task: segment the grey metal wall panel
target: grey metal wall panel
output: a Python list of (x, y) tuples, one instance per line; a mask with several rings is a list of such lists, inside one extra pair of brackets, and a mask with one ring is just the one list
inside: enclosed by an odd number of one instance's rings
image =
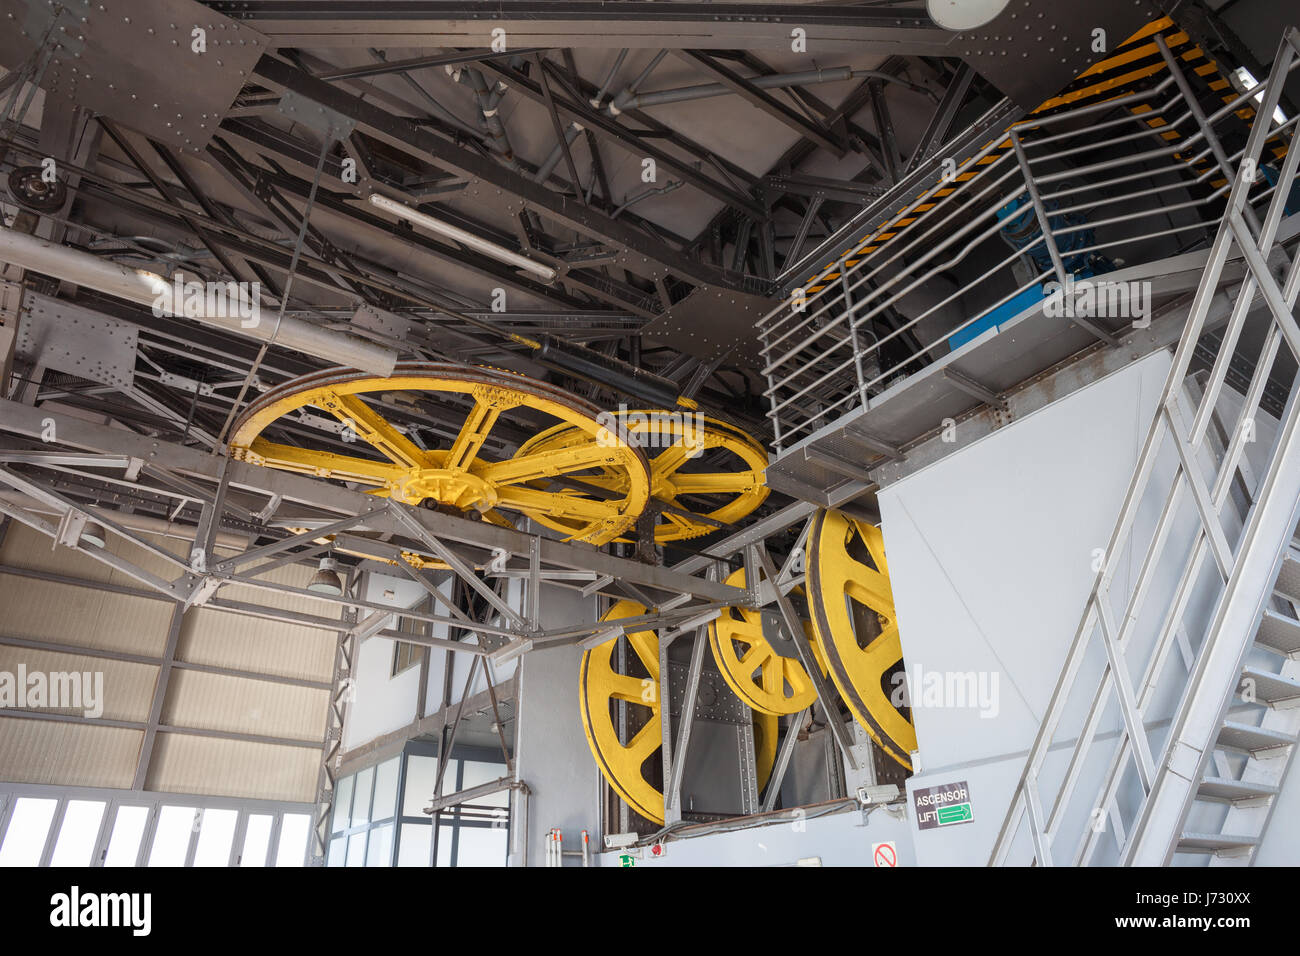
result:
[[(579, 718), (578, 677), (582, 650), (573, 646), (528, 652), (520, 664), (519, 716), (517, 720), (516, 773), (529, 787), (527, 832), (529, 865), (544, 865), (544, 840), (551, 827), (562, 828), (568, 849), (579, 849), (577, 839), (582, 828), (590, 832), (593, 852), (600, 844), (598, 801), (599, 777)], [(542, 627), (554, 627), (594, 619), (595, 599), (584, 599), (575, 591), (548, 588), (543, 605)]]

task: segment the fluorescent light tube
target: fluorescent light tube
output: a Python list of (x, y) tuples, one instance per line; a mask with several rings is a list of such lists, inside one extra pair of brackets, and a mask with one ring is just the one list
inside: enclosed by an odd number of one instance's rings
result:
[(486, 255), (534, 274), (548, 282), (556, 279), (557, 271), (551, 267), (484, 239), (458, 227), (418, 211), (407, 205), (377, 193), (371, 193), (369, 200), (372, 205), (405, 219), (429, 231), (453, 240)]

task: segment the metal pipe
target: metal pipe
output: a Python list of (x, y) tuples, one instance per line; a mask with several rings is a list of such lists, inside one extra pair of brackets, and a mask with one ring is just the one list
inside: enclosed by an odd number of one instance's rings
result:
[(485, 127), (493, 142), (494, 149), (507, 167), (515, 170), (519, 169), (518, 161), (514, 153), (507, 133), (498, 115), (499, 97), (493, 99), (493, 94), (481, 72), (477, 69), (467, 68), (461, 71), (453, 71), (448, 67), (449, 74), (470, 87), (474, 92)]
[[(156, 273), (128, 268), (79, 250), (0, 226), (0, 260), (49, 275), (145, 306), (157, 309), (160, 302), (170, 300), (172, 284)], [(260, 341), (292, 349), (341, 365), (383, 376), (391, 375), (398, 358), (396, 351), (286, 315), (273, 323), (252, 324), (236, 310), (225, 308), (209, 311), (205, 295), (202, 302), (194, 302), (199, 314), (189, 315), (188, 308), (176, 312), (169, 307), (158, 314), (186, 318)]]
[[(558, 142), (546, 159), (538, 169), (533, 178), (535, 182), (544, 183), (549, 179), (563, 157), (563, 149)], [(577, 123), (571, 123), (565, 132), (565, 141), (570, 146), (585, 127)]]

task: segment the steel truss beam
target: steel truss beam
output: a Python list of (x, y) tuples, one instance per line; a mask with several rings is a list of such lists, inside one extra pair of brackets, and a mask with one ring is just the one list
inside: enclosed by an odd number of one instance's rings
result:
[[(471, 180), (470, 195), (496, 189), (539, 214), (583, 234), (615, 244), (625, 250), (622, 262), (630, 262), (631, 253), (644, 257), (656, 269), (679, 275), (703, 284), (744, 292), (744, 278), (703, 264), (625, 224), (577, 201), (563, 196), (521, 174), (445, 140), (413, 124), (410, 120), (384, 111), (268, 55), (256, 65), (255, 74), (274, 88), (292, 91), (322, 105), (353, 122), (364, 134)], [(521, 85), (521, 91), (537, 85), (510, 70), (506, 72)], [(565, 101), (557, 97), (557, 106), (563, 109)], [(535, 96), (545, 100), (539, 88)]]
[(370, 3), (287, 3), (282, 0), (222, 0), (210, 6), (261, 31), (274, 47), (367, 47), (444, 48), (448, 46), (490, 47), (493, 28), (503, 29), (511, 48), (564, 47), (638, 49), (761, 49), (790, 51), (792, 27), (805, 29), (809, 50), (927, 56), (944, 56), (961, 35), (937, 27), (924, 12), (843, 4), (739, 2), (649, 2), (642, 0), (555, 3), (551, 0), (472, 0), (465, 2), (418, 0), (376, 6)]
[[(569, 543), (425, 509), (403, 509), (403, 527), (391, 524), (391, 516), (367, 529), (408, 534), (413, 524), (451, 550), (468, 565), (483, 565), (494, 552), (527, 560), (535, 546), (543, 570), (591, 571), (648, 590), (660, 603), (680, 594), (725, 606), (749, 606), (748, 592), (680, 570), (659, 567), (613, 556), (588, 545)], [(96, 451), (116, 457), (139, 458), (184, 476), (215, 483), (222, 459), (201, 451), (94, 424), (42, 408), (36, 409), (12, 401), (0, 401), (0, 430), (40, 441), (46, 419), (53, 419), (60, 446)], [(231, 460), (225, 467), (229, 488), (324, 510), (324, 514), (314, 523), (324, 524), (372, 511), (374, 497), (313, 479)], [(31, 480), (0, 467), (6, 482), (27, 491), (33, 489), (61, 511), (80, 509), (77, 504), (37, 486)], [(178, 596), (199, 584), (202, 576), (182, 565), (187, 574), (173, 583), (153, 576), (136, 577), (155, 589)], [(292, 593), (307, 593), (232, 573), (223, 580)], [(54, 526), (4, 505), (5, 512), (26, 523), (39, 522), (39, 529), (52, 536), (58, 532)], [(692, 565), (695, 573), (713, 563), (706, 557)], [(433, 616), (407, 612), (403, 616), (435, 621)], [(157, 552), (172, 564), (182, 564), (174, 555)], [(339, 599), (335, 602), (366, 605), (363, 601)], [(97, 558), (112, 558), (95, 548)], [(138, 542), (148, 550), (158, 551), (146, 542)]]
[(843, 157), (848, 148), (842, 138), (805, 118), (779, 100), (772, 94), (756, 86), (746, 78), (739, 75), (707, 54), (692, 50), (678, 51), (678, 56), (686, 62), (696, 64), (715, 76), (726, 86), (756, 107), (779, 121), (812, 142), (828, 150), (837, 157)]
[[(690, 184), (725, 203), (759, 217), (765, 215), (764, 208), (750, 197), (698, 172), (694, 167), (637, 136), (636, 131), (624, 127), (611, 118), (596, 111), (583, 101), (552, 94), (554, 106), (573, 120), (639, 156), (653, 158), (659, 166), (672, 172)], [(516, 70), (494, 63), (484, 65), (491, 71), (498, 74), (510, 84), (511, 88), (542, 106), (547, 106), (547, 96), (540, 79), (535, 80)], [(543, 68), (555, 68), (542, 60)], [(674, 269), (684, 275), (692, 275), (679, 269)], [(696, 275), (702, 281), (710, 281)]]

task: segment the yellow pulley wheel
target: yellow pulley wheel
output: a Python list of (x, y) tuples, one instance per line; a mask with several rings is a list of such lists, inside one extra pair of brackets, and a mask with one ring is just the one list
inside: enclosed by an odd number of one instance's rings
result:
[[(655, 542), (682, 540), (709, 534), (748, 515), (768, 497), (764, 474), (768, 459), (764, 447), (743, 431), (716, 419), (680, 411), (640, 411), (602, 415), (602, 422), (613, 431), (621, 430), (643, 447), (650, 463), (651, 498), (666, 506), (655, 519)], [(534, 437), (518, 450), (522, 456), (583, 445), (583, 434), (565, 426), (558, 426)], [(626, 494), (625, 476), (611, 469), (596, 476), (582, 479), (584, 484), (612, 495)], [(559, 513), (536, 519), (554, 529), (572, 533), (573, 522)]]
[[(665, 819), (662, 780), (662, 732), (659, 669), (659, 637), (654, 630), (635, 631), (586, 651), (581, 660), (579, 679), (580, 715), (589, 746), (599, 769), (611, 788), (638, 814), (661, 825)], [(765, 786), (776, 760), (778, 728), (776, 716), (754, 714), (755, 755), (759, 789)], [(610, 621), (643, 615), (647, 609), (633, 601), (618, 601), (601, 620)], [(627, 703), (628, 738), (625, 744), (618, 731), (616, 704), (621, 701)], [(619, 670), (616, 649), (626, 641), (626, 673)]]
[(854, 717), (889, 756), (910, 771), (910, 753), (916, 749), (916, 734), (909, 712), (891, 703), (892, 689), (887, 683), (902, 664), (902, 651), (881, 531), (870, 524), (850, 518), (839, 512), (822, 510), (815, 518), (808, 539), (808, 588), (812, 622), (831, 677)]
[[(490, 521), (507, 524), (496, 509), (515, 511), (537, 520), (564, 522), (570, 537), (603, 545), (626, 531), (645, 508), (650, 488), (648, 463), (642, 451), (619, 430), (603, 427), (596, 407), (556, 387), (507, 371), (439, 363), (398, 363), (391, 377), (377, 377), (346, 369), (328, 370), (285, 382), (252, 402), (235, 423), (230, 444), (231, 457), (255, 464), (371, 486), (371, 493), (410, 504), (430, 501), (464, 511), (477, 511)], [(453, 439), (443, 449), (422, 450), (363, 396), (406, 391), (432, 393), (465, 416)], [(360, 445), (373, 448), (373, 458), (279, 443), (262, 436), (278, 419), (310, 406), (335, 416)], [(527, 410), (530, 424), (540, 415), (548, 419), (539, 427), (571, 429), (574, 438), (563, 447), (494, 460), (483, 446), (499, 416)], [(541, 479), (584, 479), (589, 476), (615, 479), (618, 491), (596, 495), (570, 489), (549, 491), (534, 486)]]
[[(709, 624), (709, 634), (714, 657), (725, 680), (739, 698), (753, 709), (762, 713), (776, 715), (795, 714), (816, 701), (816, 690), (800, 660), (778, 655), (763, 634), (761, 612), (754, 610), (732, 607), (723, 609), (721, 616)], [(809, 621), (803, 624), (822, 673), (827, 671)], [(737, 587), (745, 588), (746, 574), (743, 568), (732, 573), (725, 583)]]

